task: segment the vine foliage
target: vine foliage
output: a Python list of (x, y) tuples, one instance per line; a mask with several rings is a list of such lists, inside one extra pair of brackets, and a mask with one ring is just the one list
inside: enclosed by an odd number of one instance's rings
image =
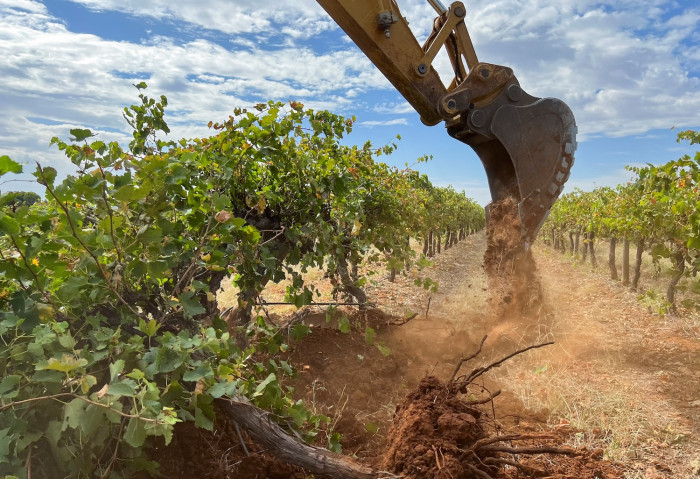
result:
[[(287, 349), (286, 337), (260, 317), (251, 317), (252, 304), (267, 283), (292, 278), (287, 298), (300, 307), (314, 300), (313, 286), (305, 284), (301, 273), (310, 267), (323, 267), (331, 277), (340, 277), (373, 250), (385, 254), (392, 269), (409, 266), (414, 257), (406, 241), (430, 212), (419, 202), (421, 176), (410, 170), (396, 170), (374, 159), (394, 148), (348, 147), (338, 141), (351, 130), (352, 121), (325, 111), (315, 112), (296, 102), (259, 104), (249, 111), (239, 108), (225, 122), (209, 124), (213, 136), (188, 140), (164, 140), (166, 97), (148, 98), (143, 82), (138, 87), (140, 103), (124, 109), (124, 116), (134, 132), (128, 148), (99, 139), (88, 129), (72, 129), (70, 141), (51, 140), (74, 164), (76, 173), (59, 182), (54, 168), (37, 164), (34, 177), (45, 188), (44, 201), (0, 208), (0, 474), (21, 477), (128, 477), (136, 470), (158, 470), (143, 454), (149, 437), (163, 437), (169, 443), (176, 423), (189, 420), (199, 427), (213, 429), (215, 399), (227, 396), (244, 397), (258, 407), (272, 412), (285, 428), (297, 430), (308, 440), (324, 433), (331, 449), (339, 450), (338, 435), (327, 429), (327, 418), (312, 414), (284, 383), (295, 371), (277, 355)], [(220, 316), (216, 293), (228, 277), (238, 285), (241, 320), (228, 325)], [(0, 175), (21, 172), (23, 166), (6, 156), (0, 156)], [(483, 221), (483, 210), (468, 201), (473, 212), (462, 218)], [(307, 327), (293, 329), (292, 337), (309, 333)], [(0, 205), (10, 204), (7, 194), (0, 196)], [(362, 278), (349, 278), (357, 286)]]
[[(687, 155), (660, 165), (649, 164), (643, 167), (627, 167), (635, 175), (629, 183), (614, 188), (602, 187), (589, 192), (578, 190), (563, 196), (554, 206), (548, 219), (543, 228), (544, 235), (555, 239), (557, 243), (564, 245), (563, 235), (576, 235), (583, 234), (592, 242), (594, 238), (623, 239), (637, 244), (637, 256), (639, 261), (643, 251), (648, 251), (656, 263), (662, 258), (669, 258), (674, 270), (666, 292), (666, 301), (669, 308), (675, 308), (675, 289), (682, 277), (696, 277), (700, 267), (700, 151), (693, 156)], [(689, 130), (678, 133), (678, 142), (689, 141), (691, 145), (700, 142), (700, 133)], [(694, 293), (700, 293), (700, 282), (689, 281)], [(634, 287), (639, 278), (639, 263), (632, 283)]]

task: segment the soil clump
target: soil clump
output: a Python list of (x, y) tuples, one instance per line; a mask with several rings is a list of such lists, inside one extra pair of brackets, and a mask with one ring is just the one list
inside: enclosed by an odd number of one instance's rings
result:
[(590, 450), (559, 446), (567, 443), (573, 430), (528, 431), (520, 426), (505, 432), (489, 413), (494, 411), (491, 401), (468, 399), (467, 384), (456, 381), (443, 382), (438, 378), (430, 376), (424, 378), (397, 408), (388, 437), (388, 444), (381, 468), (405, 479), (447, 479), (498, 478), (519, 479), (539, 477), (566, 479), (583, 478), (622, 479), (624, 468), (603, 460), (603, 450)]
[(459, 478), (473, 477), (475, 469), (484, 468), (483, 463), (474, 455), (467, 452), (478, 440), (487, 437), (486, 433), (480, 422), (481, 413), (463, 401), (441, 381), (434, 377), (425, 377), (397, 408), (393, 423), (388, 436), (388, 446), (382, 465), (383, 469), (401, 475), (404, 479)]

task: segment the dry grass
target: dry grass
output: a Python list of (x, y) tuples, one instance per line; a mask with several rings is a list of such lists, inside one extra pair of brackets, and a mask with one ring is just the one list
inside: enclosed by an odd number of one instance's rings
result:
[(676, 419), (666, 412), (671, 409), (660, 400), (656, 400), (635, 381), (620, 381), (613, 372), (608, 376), (594, 376), (571, 365), (563, 365), (545, 351), (533, 356), (526, 362), (515, 361), (503, 367), (496, 380), (507, 387), (523, 404), (530, 411), (549, 410), (551, 424), (568, 424), (577, 432), (572, 437), (570, 445), (604, 449), (606, 457), (612, 460), (628, 463), (644, 455), (646, 450), (660, 443), (671, 444), (683, 437), (678, 433)]
[[(314, 300), (318, 301), (333, 301), (330, 296), (332, 288), (329, 280), (324, 278), (324, 271), (318, 268), (310, 268), (302, 274), (305, 284), (313, 285), (321, 295)], [(236, 307), (239, 290), (233, 283), (231, 277), (222, 281), (222, 286), (217, 295), (219, 306), (222, 310), (232, 307)], [(270, 283), (263, 291), (261, 296), (265, 302), (284, 302), (287, 287), (291, 285), (291, 280), (287, 279), (277, 283)], [(266, 307), (268, 314), (276, 314), (281, 316), (285, 316), (296, 311), (295, 305), (275, 305)], [(255, 312), (262, 313), (262, 308)], [(301, 271), (297, 267), (296, 271)]]
[[(410, 293), (420, 305), (422, 300), (421, 294), (421, 288), (413, 285), (413, 280), (431, 276), (430, 272), (415, 266), (408, 271), (397, 274), (396, 284), (387, 282), (389, 274), (386, 264), (382, 261), (377, 262), (369, 261), (370, 257), (378, 255), (376, 250), (372, 250), (367, 253), (365, 261), (359, 267), (360, 275), (368, 280), (364, 288), (371, 302), (378, 304), (386, 311), (399, 316), (407, 316), (415, 312), (414, 305), (405, 304), (407, 286)], [(332, 297), (333, 286), (322, 268), (309, 268), (304, 271), (295, 266), (294, 271), (301, 273), (305, 284), (313, 287), (318, 294), (314, 296), (314, 302), (333, 302), (337, 300)], [(236, 307), (239, 290), (232, 282), (232, 278), (228, 278), (223, 281), (217, 297), (221, 310)], [(269, 283), (262, 292), (261, 297), (265, 302), (284, 302), (287, 287), (291, 285), (291, 279), (286, 279), (278, 283)], [(264, 308), (259, 308), (253, 313), (273, 315), (284, 317), (293, 314), (297, 309), (294, 305), (271, 305)], [(415, 240), (411, 240), (411, 247), (416, 254), (415, 258), (420, 258), (422, 247)], [(382, 297), (377, 297), (377, 293), (387, 293)]]

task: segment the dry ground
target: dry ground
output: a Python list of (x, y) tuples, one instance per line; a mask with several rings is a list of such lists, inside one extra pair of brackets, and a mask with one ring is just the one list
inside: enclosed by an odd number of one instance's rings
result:
[[(331, 416), (338, 431), (344, 433), (343, 450), (371, 463), (381, 453), (395, 407), (426, 373), (448, 378), (457, 360), (475, 350), (484, 333), (489, 335), (483, 353), (473, 366), (478, 366), (524, 346), (544, 340), (554, 340), (556, 345), (524, 354), (489, 374), (485, 387), (505, 390), (495, 401), (496, 419), (506, 428), (515, 425), (526, 430), (551, 429), (568, 431), (570, 444), (604, 449), (605, 459), (623, 464), (625, 478), (700, 478), (700, 326), (693, 316), (665, 317), (651, 314), (634, 293), (545, 246), (535, 245), (534, 254), (543, 285), (545, 304), (532, 318), (512, 317), (494, 321), (489, 315), (486, 278), (481, 266), (485, 245), (484, 234), (477, 234), (437, 257), (433, 267), (401, 276), (392, 284), (379, 274), (367, 293), (383, 310), (358, 321), (357, 332), (370, 323), (377, 331), (377, 340), (392, 351), (386, 358), (375, 346), (367, 346), (361, 334), (341, 334), (319, 309), (305, 320), (315, 329), (290, 357), (301, 372), (296, 383), (298, 393), (313, 407)], [(412, 285), (414, 277), (427, 277), (440, 281), (439, 291), (431, 294)], [(382, 326), (388, 321), (415, 313), (419, 315), (403, 326)], [(272, 298), (282, 290), (271, 288), (266, 297)]]

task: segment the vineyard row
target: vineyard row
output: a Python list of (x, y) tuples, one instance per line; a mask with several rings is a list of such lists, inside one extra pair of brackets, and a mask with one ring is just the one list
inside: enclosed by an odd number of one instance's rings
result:
[[(484, 227), (484, 208), (451, 188), (434, 187), (425, 176), (409, 169), (398, 170), (376, 160), (396, 147), (346, 146), (340, 142), (354, 122), (325, 111), (312, 111), (295, 102), (261, 104), (248, 111), (241, 109), (222, 123), (210, 123), (212, 137), (176, 141), (163, 139), (169, 130), (164, 118), (167, 100), (148, 98), (139, 84), (140, 104), (123, 109), (134, 136), (127, 148), (97, 139), (89, 130), (73, 129), (71, 141), (51, 140), (75, 165), (76, 173), (59, 182), (55, 168), (37, 165), (34, 176), (45, 189), (45, 199), (30, 205), (20, 203), (16, 194), (0, 195), (0, 377), (0, 475), (55, 477), (132, 477), (134, 470), (156, 467), (145, 460), (143, 447), (153, 435), (170, 441), (175, 423), (191, 420), (198, 427), (213, 428), (216, 400), (243, 401), (274, 413), (283, 425), (311, 440), (327, 422), (292, 397), (282, 380), (294, 371), (274, 354), (287, 350), (287, 338), (310, 333), (301, 323), (286, 333), (252, 315), (252, 308), (266, 284), (291, 278), (286, 299), (300, 307), (313, 301), (315, 289), (303, 281), (306, 268), (322, 268), (340, 293), (366, 303), (357, 265), (371, 259), (395, 272), (419, 261), (409, 244), (410, 237), (426, 240), (427, 256)], [(225, 279), (232, 278), (240, 291), (234, 325), (220, 319), (216, 294)], [(5, 155), (0, 157), (0, 174), (21, 172), (22, 166)], [(338, 448), (338, 435), (327, 430), (329, 447)]]
[[(659, 166), (627, 167), (635, 175), (631, 181), (615, 188), (601, 187), (589, 192), (578, 190), (562, 196), (554, 206), (542, 229), (541, 237), (557, 249), (582, 255), (583, 261), (589, 258), (595, 268), (597, 262), (594, 247), (596, 240), (604, 239), (609, 242), (608, 264), (611, 278), (618, 281), (616, 250), (618, 243), (622, 242), (622, 283), (637, 288), (640, 276), (643, 252), (648, 252), (656, 263), (662, 258), (669, 258), (675, 270), (667, 285), (666, 298), (669, 308), (674, 309), (676, 305), (676, 287), (683, 277), (695, 277), (700, 269), (700, 151), (693, 158), (686, 156)], [(700, 132), (686, 131), (678, 134), (678, 141), (688, 140), (693, 144), (700, 143)], [(630, 242), (636, 245), (635, 264), (630, 279), (629, 256)], [(696, 293), (700, 293), (700, 284), (691, 281), (691, 286), (697, 289)]]

